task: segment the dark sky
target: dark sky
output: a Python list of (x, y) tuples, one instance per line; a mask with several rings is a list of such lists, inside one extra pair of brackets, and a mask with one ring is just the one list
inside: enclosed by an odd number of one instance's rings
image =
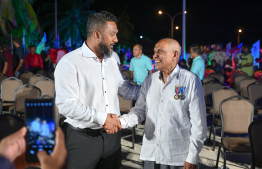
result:
[[(262, 37), (262, 0), (187, 0), (186, 5), (187, 14), (186, 17), (186, 43), (188, 48), (190, 44), (196, 43), (201, 44), (205, 44), (224, 43), (223, 48), (227, 42), (232, 42), (232, 46), (237, 46), (237, 39), (238, 29), (241, 28), (243, 32), (240, 36), (240, 41), (250, 46)], [(171, 19), (166, 15), (158, 15), (158, 9), (168, 13), (172, 16), (182, 11), (182, 0), (105, 0), (96, 0), (94, 4), (91, 6), (91, 10), (100, 11), (105, 9), (110, 6), (116, 6), (124, 9), (129, 13), (131, 22), (134, 24), (135, 28), (134, 32), (139, 39), (140, 34), (152, 41), (152, 45), (162, 38), (168, 37), (171, 25)], [(181, 44), (182, 38), (182, 14), (174, 20), (174, 26), (178, 25), (180, 29), (174, 31), (174, 38), (178, 40)]]

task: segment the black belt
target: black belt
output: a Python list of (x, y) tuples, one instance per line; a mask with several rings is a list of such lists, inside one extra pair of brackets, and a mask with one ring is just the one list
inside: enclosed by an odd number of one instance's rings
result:
[(75, 131), (80, 133), (92, 136), (99, 136), (103, 134), (104, 133), (106, 133), (106, 130), (104, 128), (98, 129), (84, 128), (85, 129), (77, 128), (73, 126), (68, 123), (65, 123), (66, 126)]

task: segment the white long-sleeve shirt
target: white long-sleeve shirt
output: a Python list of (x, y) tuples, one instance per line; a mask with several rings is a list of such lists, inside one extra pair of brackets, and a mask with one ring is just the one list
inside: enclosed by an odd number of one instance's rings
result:
[(99, 128), (99, 124), (104, 124), (108, 113), (120, 115), (118, 94), (124, 98), (129, 100), (137, 98), (141, 87), (130, 84), (129, 81), (124, 80), (120, 72), (115, 58), (108, 58), (105, 55), (101, 63), (98, 58), (88, 47), (84, 42), (83, 46), (65, 55), (59, 62), (56, 68), (55, 73), (56, 104), (60, 113), (66, 117), (65, 121), (75, 127), (82, 128), (92, 128), (94, 129)]
[[(176, 67), (168, 78), (166, 84), (163, 83), (160, 72), (156, 72), (146, 78), (142, 85), (140, 95), (136, 103), (135, 107), (131, 109), (129, 114), (125, 114), (120, 118), (121, 124), (123, 128), (131, 127), (145, 120), (143, 142), (140, 155), (140, 159), (144, 160), (153, 161), (159, 164), (178, 166), (183, 166), (185, 161), (186, 161), (192, 164), (197, 164), (199, 157), (199, 153), (203, 146), (204, 141), (206, 138), (207, 129), (206, 118), (206, 110), (201, 81), (196, 75), (184, 69), (180, 69), (178, 65)], [(175, 94), (182, 95), (176, 92), (176, 86), (180, 86), (185, 87), (185, 92), (182, 94), (186, 96), (184, 100), (174, 98)]]

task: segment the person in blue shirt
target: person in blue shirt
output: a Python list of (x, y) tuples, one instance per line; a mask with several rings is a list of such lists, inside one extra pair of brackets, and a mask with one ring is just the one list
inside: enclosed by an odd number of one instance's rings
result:
[(46, 121), (47, 120), (43, 120), (41, 127), (41, 131), (40, 135), (46, 137), (50, 135), (50, 130), (48, 125)]
[(201, 51), (200, 47), (196, 44), (190, 46), (190, 53), (193, 59), (192, 67), (191, 68), (191, 72), (195, 73), (201, 80), (203, 80), (205, 71), (205, 63), (201, 56)]
[(132, 80), (138, 84), (138, 85), (142, 85), (143, 82), (146, 77), (153, 72), (152, 69), (152, 62), (150, 58), (146, 56), (142, 53), (143, 48), (140, 44), (136, 44), (133, 48), (133, 54), (135, 57), (131, 59), (130, 66), (129, 71), (130, 69), (130, 79), (134, 79)]
[(41, 131), (41, 127), (40, 118), (37, 117), (31, 124), (31, 128), (33, 132), (40, 132)]

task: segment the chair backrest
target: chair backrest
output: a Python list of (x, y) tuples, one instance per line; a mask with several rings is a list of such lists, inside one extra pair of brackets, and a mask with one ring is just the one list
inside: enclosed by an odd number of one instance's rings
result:
[(255, 167), (262, 167), (262, 136), (261, 132), (262, 126), (262, 118), (251, 123), (248, 129), (250, 144), (251, 145), (252, 159), (251, 169), (255, 169)]
[(4, 115), (0, 115), (0, 141), (5, 137), (11, 134), (12, 134), (20, 129), (24, 126), (25, 126), (25, 124), (24, 120), (14, 115), (10, 114), (2, 114)]
[(223, 86), (219, 83), (210, 82), (208, 83), (203, 84), (203, 91), (206, 105), (209, 106), (211, 106), (213, 102), (212, 99), (212, 92), (217, 89), (221, 88)]
[(247, 75), (242, 73), (240, 73), (242, 74), (236, 73), (233, 75), (237, 74), (238, 74), (238, 75), (234, 77), (234, 88), (239, 92), (240, 92), (239, 85), (240, 81), (246, 77), (247, 77)]
[(48, 73), (49, 74), (47, 70), (42, 69), (40, 70), (39, 70), (35, 73), (37, 74), (44, 75), (42, 76), (48, 77)]
[(248, 91), (248, 97), (249, 99), (255, 107), (258, 106), (262, 106), (262, 84), (257, 84), (256, 82), (251, 84), (250, 84), (247, 89)]
[(222, 74), (215, 73), (211, 73), (209, 76), (214, 78), (218, 80), (217, 81), (221, 84), (224, 85), (225, 81), (224, 75)]
[(124, 114), (130, 112), (130, 110), (132, 106), (132, 100), (124, 100), (122, 97), (118, 96), (119, 101), (119, 105), (121, 114)]
[(28, 84), (34, 85), (35, 82), (40, 79), (44, 78), (44, 76), (39, 74), (36, 74), (32, 76), (29, 78), (29, 80)]
[(14, 102), (15, 100), (15, 90), (19, 87), (23, 85), (23, 82), (20, 80), (14, 77), (9, 77), (11, 78), (8, 78), (2, 81), (1, 86), (1, 98), (3, 101), (4, 102), (8, 101), (10, 102)]
[(203, 79), (203, 84), (211, 82), (216, 82), (216, 79), (210, 76), (207, 77)]
[(22, 84), (28, 84), (29, 78), (34, 75), (32, 72), (26, 71), (22, 73), (21, 73), (18, 78), (24, 83)]
[(25, 112), (24, 109), (24, 99), (29, 98), (36, 98), (40, 96), (41, 96), (41, 90), (38, 88), (32, 85), (27, 84), (27, 85), (20, 86), (20, 87), (16, 89), (15, 94), (15, 112)]
[(220, 112), (222, 124), (222, 130), (221, 137), (225, 136), (224, 135), (224, 132), (238, 134), (248, 133), (248, 128), (253, 119), (253, 116), (254, 108), (251, 102), (248, 100), (240, 96), (233, 96), (221, 102), (220, 107)]
[(54, 81), (48, 78), (44, 78), (37, 80), (34, 84), (34, 86), (38, 87), (41, 91), (42, 95), (48, 95), (54, 97), (55, 91), (55, 85)]
[(231, 88), (224, 86), (220, 88), (215, 90), (212, 92), (213, 104), (213, 114), (218, 115), (220, 115), (220, 111), (219, 109), (220, 103), (224, 100), (233, 96), (239, 96), (238, 92), (235, 90)]
[(239, 84), (239, 86), (242, 98), (243, 97), (248, 98), (248, 96), (247, 87), (251, 84), (255, 82), (258, 82), (257, 79), (251, 77), (247, 77), (243, 79), (242, 79)]

